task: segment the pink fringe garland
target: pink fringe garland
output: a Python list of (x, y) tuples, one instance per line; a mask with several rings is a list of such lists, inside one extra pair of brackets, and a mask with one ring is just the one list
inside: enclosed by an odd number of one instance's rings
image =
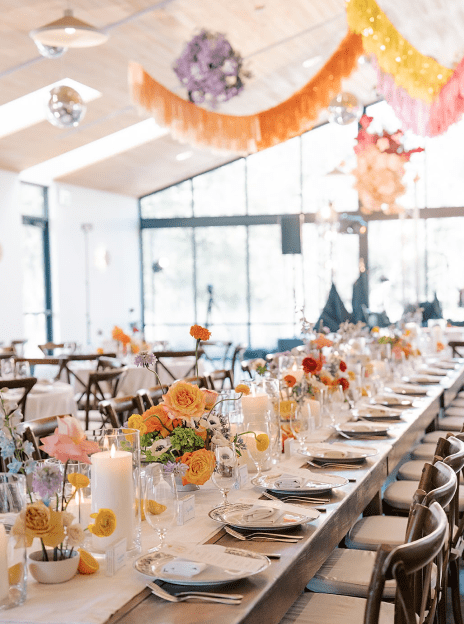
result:
[(392, 75), (382, 72), (374, 58), (372, 62), (377, 72), (377, 90), (392, 107), (398, 117), (405, 127), (411, 130), (417, 135), (433, 137), (445, 133), (451, 124), (458, 122), (464, 112), (464, 59), (463, 57), (450, 79), (442, 89), (434, 102), (428, 104), (421, 100), (413, 98), (402, 88), (396, 85)]

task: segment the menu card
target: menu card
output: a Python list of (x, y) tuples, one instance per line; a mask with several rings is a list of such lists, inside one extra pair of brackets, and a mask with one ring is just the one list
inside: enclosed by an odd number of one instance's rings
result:
[(239, 573), (255, 573), (261, 570), (263, 566), (263, 558), (251, 552), (245, 551), (239, 551), (233, 548), (228, 548), (214, 544), (210, 544), (190, 546), (181, 544), (175, 544), (171, 543), (165, 545), (162, 549), (163, 553), (178, 557), (185, 560), (206, 564)]

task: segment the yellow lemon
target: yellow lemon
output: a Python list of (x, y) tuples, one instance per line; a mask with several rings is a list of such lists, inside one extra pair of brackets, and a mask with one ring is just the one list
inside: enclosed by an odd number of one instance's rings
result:
[(80, 554), (80, 558), (78, 568), (79, 573), (88, 575), (97, 572), (99, 568), (99, 564), (96, 560), (91, 554), (86, 551), (82, 549), (77, 549)]
[(157, 502), (153, 500), (149, 500), (148, 503), (148, 512), (152, 514), (153, 515), (159, 515), (164, 512), (167, 508), (165, 505), (157, 503)]
[(9, 584), (11, 585), (15, 585), (19, 583), (22, 575), (23, 573), (23, 567), (21, 563), (17, 563), (8, 569)]

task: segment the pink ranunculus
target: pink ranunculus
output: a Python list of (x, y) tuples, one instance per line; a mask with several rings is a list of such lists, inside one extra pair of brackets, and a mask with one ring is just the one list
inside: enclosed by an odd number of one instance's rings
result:
[(201, 391), (205, 396), (206, 404), (205, 402), (205, 407), (208, 411), (209, 410), (214, 406), (219, 396), (219, 393), (213, 390), (202, 388)]
[(98, 443), (87, 440), (83, 428), (77, 419), (71, 416), (66, 416), (58, 418), (58, 426), (53, 434), (42, 439), (40, 449), (45, 451), (49, 455), (64, 463), (69, 460), (79, 461), (90, 464), (89, 454), (100, 451)]

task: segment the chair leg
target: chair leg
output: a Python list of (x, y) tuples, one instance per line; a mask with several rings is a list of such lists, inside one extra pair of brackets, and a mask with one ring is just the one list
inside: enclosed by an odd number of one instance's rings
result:
[(453, 559), (449, 565), (449, 583), (451, 591), (452, 606), (453, 612), (454, 624), (463, 624), (462, 612), (461, 608), (459, 574), (459, 559)]

